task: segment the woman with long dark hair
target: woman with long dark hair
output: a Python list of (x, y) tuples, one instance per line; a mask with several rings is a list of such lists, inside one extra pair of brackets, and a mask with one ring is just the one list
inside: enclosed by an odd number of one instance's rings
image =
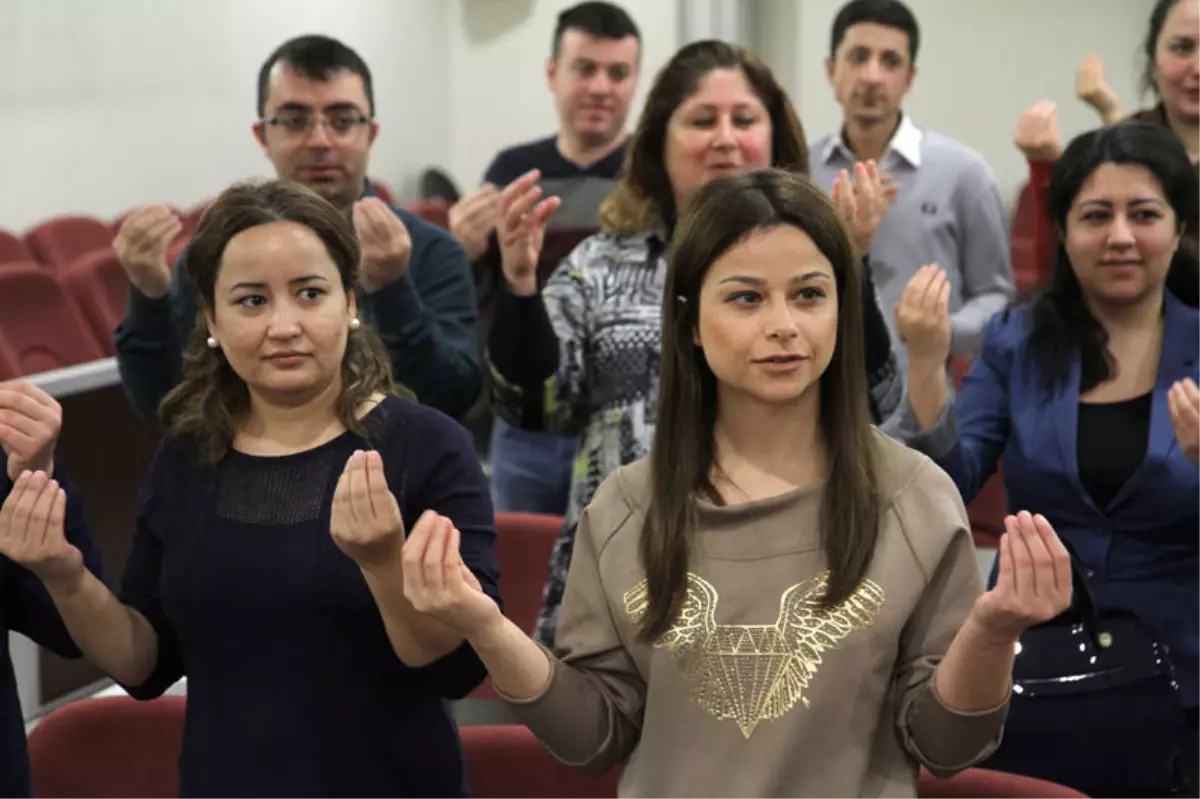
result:
[(622, 796), (915, 796), (918, 763), (943, 776), (975, 763), (995, 747), (1004, 721), (1015, 642), (1025, 627), (1057, 615), (1070, 601), (1069, 561), (1052, 528), (1040, 517), (1011, 517), (1002, 549), (1002, 575), (994, 590), (984, 593), (964, 508), (953, 483), (931, 461), (871, 427), (863, 357), (861, 263), (836, 209), (804, 176), (767, 169), (716, 180), (698, 189), (679, 218), (664, 295), (659, 420), (649, 457), (621, 467), (605, 480), (581, 519), (553, 656), (501, 615), (470, 578), (456, 554), (435, 540), (411, 556), (426, 568), (405, 586), (411, 602), (470, 640), (513, 710), (562, 762), (595, 774), (623, 762)]
[[(1179, 140), (1162, 126), (1124, 122), (1075, 138), (1056, 165), (1049, 191), (1049, 212), (1060, 235), (1048, 283), (1029, 300), (994, 318), (980, 354), (956, 397), (948, 399), (943, 385), (947, 340), (944, 275), (927, 267), (911, 283), (898, 313), (898, 330), (920, 354), (910, 362), (908, 388), (912, 410), (923, 432), (909, 441), (948, 471), (969, 503), (1002, 461), (1009, 505), (1044, 512), (1073, 551), (1078, 567), (1077, 594), (1090, 600), (1059, 621), (1056, 656), (1027, 642), (1024, 660), (1058, 674), (1071, 697), (1022, 698), (1014, 707), (1002, 752), (1002, 767), (1066, 783), (1093, 796), (1159, 795), (1186, 788), (1185, 777), (1195, 777), (1200, 563), (1198, 496), (1200, 492), (1200, 393), (1197, 389), (1199, 287), (1196, 253), (1184, 240), (1194, 238), (1200, 207), (1196, 174)], [(1134, 633), (1079, 637), (1075, 624), (1085, 622), (1089, 630), (1113, 623)], [(1094, 656), (1074, 663), (1063, 652)]]
[[(604, 232), (586, 239), (563, 261), (543, 287), (535, 274), (547, 222), (559, 199), (540, 197), (534, 172), (517, 180), (504, 191), (505, 218), (497, 230), (506, 284), (498, 294), (488, 351), (497, 411), (512, 425), (579, 434), (581, 443), (564, 530), (554, 548), (536, 635), (551, 646), (579, 517), (603, 479), (619, 467), (646, 455), (655, 429), (660, 355), (662, 293), (667, 271), (666, 255), (681, 207), (693, 193), (714, 178), (770, 166), (808, 175), (809, 157), (804, 134), (790, 100), (767, 67), (753, 53), (724, 41), (699, 41), (681, 48), (657, 75), (630, 143), (622, 178), (601, 209)], [(867, 375), (875, 421), (887, 420), (900, 404), (902, 385), (887, 326), (868, 275), (862, 284)], [(889, 198), (873, 165), (859, 164), (853, 180), (844, 172), (833, 188), (840, 208), (851, 227), (857, 252), (866, 253)]]

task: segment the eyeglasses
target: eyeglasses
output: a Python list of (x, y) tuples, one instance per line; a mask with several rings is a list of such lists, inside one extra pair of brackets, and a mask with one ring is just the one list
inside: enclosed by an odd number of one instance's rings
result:
[(308, 110), (286, 110), (274, 116), (259, 120), (262, 124), (280, 128), (290, 136), (306, 136), (311, 134), (318, 120), (333, 137), (345, 137), (351, 134), (360, 126), (372, 122), (372, 118), (365, 115), (356, 108), (333, 109), (327, 113), (317, 114)]

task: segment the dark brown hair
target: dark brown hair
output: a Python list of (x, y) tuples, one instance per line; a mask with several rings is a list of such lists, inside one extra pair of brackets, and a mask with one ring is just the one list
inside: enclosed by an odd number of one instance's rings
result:
[(685, 594), (690, 542), (695, 526), (695, 500), (698, 496), (721, 502), (711, 478), (715, 454), (713, 432), (718, 413), (717, 380), (692, 335), (698, 322), (701, 287), (714, 261), (755, 232), (785, 224), (805, 232), (833, 266), (838, 302), (837, 337), (831, 360), (819, 383), (820, 435), (830, 463), (822, 504), (822, 542), (831, 574), (824, 604), (830, 607), (847, 599), (863, 579), (876, 547), (879, 511), (864, 351), (861, 265), (845, 225), (829, 198), (805, 176), (772, 168), (711, 181), (690, 199), (680, 219), (670, 253), (663, 308), (663, 339), (657, 421), (651, 452), (651, 502), (640, 544), (640, 558), (648, 580), (649, 606), (639, 633), (648, 640), (656, 639), (673, 623)]
[(660, 223), (672, 224), (676, 213), (673, 190), (665, 167), (665, 148), (668, 124), (672, 115), (697, 89), (707, 75), (716, 69), (736, 69), (741, 71), (752, 89), (767, 110), (772, 126), (772, 166), (806, 174), (809, 168), (809, 156), (803, 128), (789, 98), (769, 69), (755, 54), (736, 45), (716, 40), (704, 40), (682, 47), (657, 75), (630, 143), (619, 182), (600, 208), (604, 230), (633, 233), (650, 229)]
[[(303, 185), (281, 180), (237, 184), (223, 192), (205, 212), (187, 250), (186, 274), (199, 295), (197, 322), (183, 352), (183, 380), (161, 401), (160, 414), (170, 438), (186, 438), (195, 443), (201, 462), (214, 463), (226, 454), (234, 438), (237, 421), (249, 408), (249, 391), (244, 381), (234, 371), (222, 353), (207, 346), (206, 312), (214, 307), (215, 286), (226, 246), (236, 235), (248, 229), (278, 221), (294, 221), (312, 230), (323, 242), (338, 271), (344, 291), (349, 296), (357, 283), (360, 255), (358, 240), (348, 219), (330, 203)], [(392, 379), (389, 356), (375, 332), (364, 326), (349, 332), (341, 369), (342, 385), (336, 412), (345, 428), (365, 438), (370, 434), (358, 416), (359, 408), (376, 393), (397, 393), (398, 387)]]

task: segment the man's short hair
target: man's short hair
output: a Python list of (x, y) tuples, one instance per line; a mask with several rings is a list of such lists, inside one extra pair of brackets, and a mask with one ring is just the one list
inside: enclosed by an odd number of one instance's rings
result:
[(835, 59), (837, 50), (844, 38), (847, 30), (854, 25), (862, 23), (873, 23), (900, 30), (907, 35), (909, 42), (909, 57), (911, 65), (915, 65), (920, 41), (919, 25), (911, 10), (899, 0), (851, 0), (838, 13), (833, 24), (831, 36), (830, 57)]
[(579, 30), (595, 38), (619, 40), (631, 36), (640, 42), (640, 32), (636, 24), (626, 11), (614, 4), (597, 0), (583, 2), (562, 11), (558, 16), (552, 42), (552, 58), (557, 60), (562, 38), (566, 31), (570, 29)]
[(374, 116), (374, 100), (371, 73), (363, 59), (352, 49), (336, 39), (321, 35), (304, 35), (289, 40), (276, 49), (264, 62), (259, 73), (257, 99), (257, 111), (260, 119), (265, 113), (271, 71), (277, 63), (285, 63), (304, 77), (316, 81), (327, 81), (338, 71), (347, 71), (362, 78), (369, 108), (365, 110), (368, 116)]

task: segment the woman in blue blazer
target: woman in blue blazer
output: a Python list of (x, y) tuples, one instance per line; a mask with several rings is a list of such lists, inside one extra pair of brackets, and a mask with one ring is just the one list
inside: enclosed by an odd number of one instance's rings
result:
[[(1051, 276), (1039, 293), (992, 319), (980, 352), (956, 397), (949, 398), (944, 373), (949, 342), (948, 285), (937, 266), (921, 268), (897, 308), (897, 325), (910, 350), (909, 408), (920, 431), (908, 443), (934, 458), (954, 480), (968, 503), (1002, 462), (1009, 505), (1043, 513), (1074, 551), (1100, 610), (1135, 614), (1169, 650), (1185, 715), (1178, 757), (1195, 758), (1200, 580), (1200, 512), (1198, 352), (1198, 275), (1195, 240), (1200, 203), (1196, 175), (1183, 147), (1163, 129), (1131, 122), (1084, 134), (1071, 143), (1054, 171), (1047, 207), (1060, 236)], [(1104, 767), (1104, 742), (1088, 737), (1093, 763), (1078, 763), (1095, 772)], [(1121, 769), (1139, 768), (1133, 752), (1121, 750)], [(1079, 719), (1062, 718), (1063, 730), (1078, 728)], [(1167, 752), (1148, 753), (1171, 767)], [(1070, 764), (1056, 763), (1056, 775), (1070, 770)], [(1127, 706), (1113, 713), (1138, 713)]]

